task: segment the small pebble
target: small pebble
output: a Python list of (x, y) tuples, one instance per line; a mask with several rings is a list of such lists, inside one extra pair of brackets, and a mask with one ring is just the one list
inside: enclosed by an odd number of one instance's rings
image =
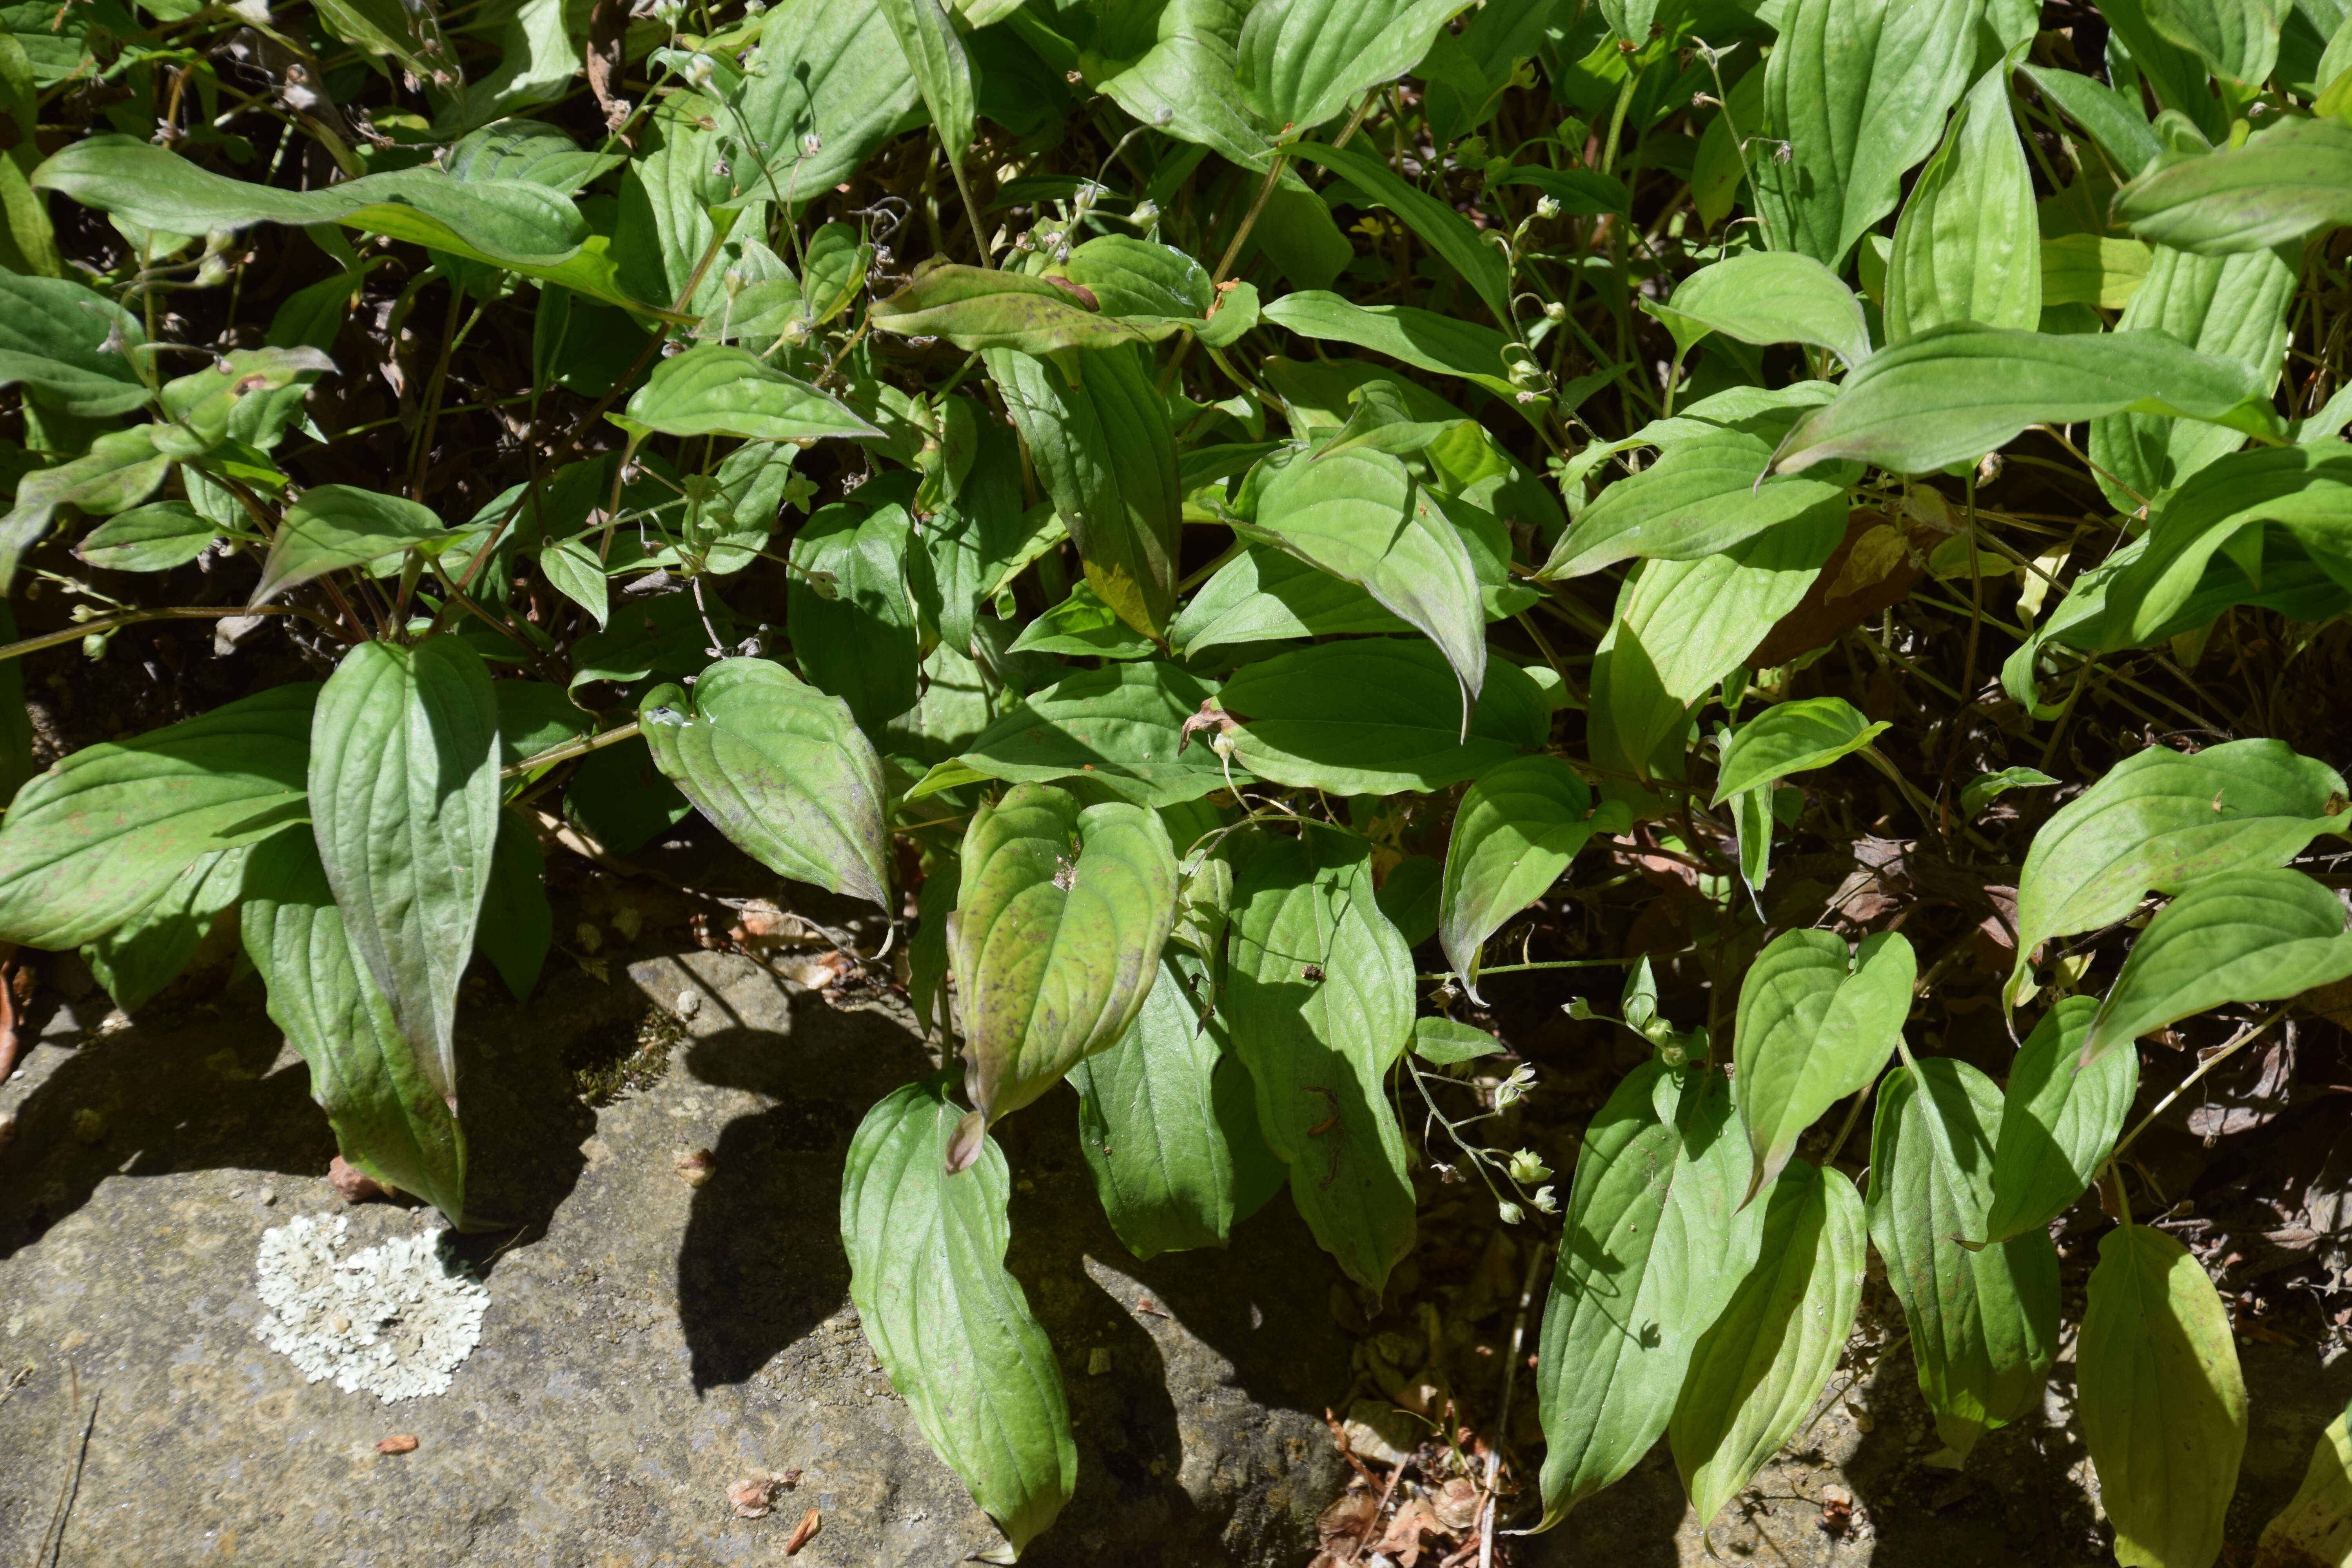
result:
[(675, 1160), (675, 1167), (680, 1176), (691, 1186), (699, 1187), (707, 1184), (715, 1173), (716, 1156), (708, 1149), (698, 1149), (679, 1153)]
[(274, 1205), (278, 1200), (278, 1196), (274, 1190), (264, 1188), (259, 1192), (257, 1201), (261, 1205), (266, 1207)]
[(376, 1450), (379, 1454), (387, 1455), (406, 1454), (417, 1448), (419, 1440), (415, 1435), (394, 1435), (381, 1439), (376, 1446)]
[(688, 990), (680, 993), (674, 1005), (675, 1014), (682, 1019), (691, 1019), (699, 1014), (702, 1003), (701, 993), (692, 990)]

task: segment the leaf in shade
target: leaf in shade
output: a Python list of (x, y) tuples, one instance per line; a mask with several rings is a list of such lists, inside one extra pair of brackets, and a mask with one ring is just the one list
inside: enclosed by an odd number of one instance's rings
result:
[(25, 474), (17, 482), (13, 504), (0, 521), (0, 593), (5, 593), (23, 557), (48, 531), (58, 507), (69, 504), (90, 515), (105, 516), (120, 512), (145, 500), (163, 482), (171, 460), (156, 448), (155, 424), (97, 435), (86, 455)]
[(289, 589), (339, 569), (368, 563), (410, 548), (437, 549), (457, 538), (465, 531), (446, 527), (432, 510), (412, 500), (349, 486), (330, 484), (306, 490), (287, 510), (249, 603), (264, 605)]
[(1230, 967), (1222, 1016), (1255, 1084), (1258, 1123), (1266, 1143), (1288, 1170), (1290, 1195), (1318, 1240), (1353, 1280), (1376, 1292), (1412, 1247), (1415, 1232), (1407, 1148), (1385, 1090), (1386, 1077), (1412, 1037), (1413, 966), (1403, 942), (1377, 905), (1368, 847), (1359, 840), (1312, 832), (1307, 840), (1262, 837), (1238, 856)]
[(1550, 888), (1594, 833), (1629, 829), (1630, 818), (1622, 804), (1593, 812), (1588, 785), (1568, 764), (1553, 755), (1535, 755), (1508, 760), (1482, 773), (1465, 793), (1455, 814), (1442, 882), (1439, 931), (1442, 947), (1475, 1000), (1483, 942)]
[(247, 848), (242, 847), (208, 852), (192, 862), (155, 901), (121, 926), (80, 950), (94, 973), (118, 1009), (133, 1015), (182, 973), (219, 915), (238, 902)]
[[(129, 350), (144, 342), (137, 319), (110, 300), (76, 281), (0, 271), (0, 297), (7, 307), (0, 311), (0, 386), (18, 385), (43, 405), (75, 418), (105, 419), (131, 412), (147, 404), (150, 394), (137, 374)], [(106, 348), (110, 333), (121, 333), (121, 349)]]

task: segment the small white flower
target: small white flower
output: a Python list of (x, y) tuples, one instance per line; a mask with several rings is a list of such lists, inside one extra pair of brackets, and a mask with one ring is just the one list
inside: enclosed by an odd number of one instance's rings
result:
[(1561, 210), (1560, 204), (1554, 198), (1549, 195), (1540, 196), (1536, 205), (1536, 214), (1538, 218), (1549, 220), (1558, 217)]
[(1508, 1173), (1513, 1183), (1523, 1186), (1535, 1185), (1547, 1180), (1554, 1173), (1542, 1158), (1531, 1150), (1521, 1148), (1509, 1157)]
[(1516, 1226), (1524, 1219), (1524, 1211), (1515, 1203), (1505, 1201), (1498, 1204), (1497, 1215), (1501, 1222), (1507, 1226)]
[(1522, 1064), (1496, 1087), (1495, 1097), (1495, 1106), (1497, 1110), (1505, 1110), (1526, 1096), (1534, 1082), (1535, 1071), (1532, 1066)]
[(1531, 1201), (1539, 1211), (1548, 1215), (1558, 1214), (1559, 1205), (1552, 1185), (1544, 1185), (1536, 1192)]

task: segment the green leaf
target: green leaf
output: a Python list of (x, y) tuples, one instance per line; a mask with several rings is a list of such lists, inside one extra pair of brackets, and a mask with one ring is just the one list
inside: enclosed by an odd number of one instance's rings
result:
[(966, 1090), (975, 1108), (953, 1152), (960, 1170), (984, 1141), (984, 1128), (1042, 1096), (1083, 1058), (1118, 1044), (1142, 1011), (1174, 913), (1177, 868), (1166, 829), (1152, 811), (1122, 802), (1083, 806), (1071, 793), (1040, 784), (1020, 784), (974, 814), (963, 838), (961, 886), (949, 939), (967, 1064)]
[(105, 570), (156, 572), (184, 564), (199, 557), (219, 534), (219, 527), (182, 502), (163, 500), (119, 513), (85, 536), (74, 549), (83, 561)]
[(1415, 1241), (1414, 1199), (1406, 1171), (1409, 1152), (1385, 1091), (1385, 1078), (1413, 1037), (1413, 968), (1408, 949), (1376, 903), (1369, 847), (1360, 840), (1312, 831), (1305, 841), (1262, 836), (1237, 866), (1230, 967), (1222, 1015), (1255, 1084), (1258, 1121), (1266, 1144), (1288, 1169), (1291, 1198), (1320, 1244), (1359, 1284), (1377, 1293)]
[[(879, 734), (888, 721), (914, 707), (918, 697), (920, 637), (908, 565), (913, 548), (913, 523), (905, 507), (892, 502), (868, 510), (851, 501), (823, 507), (794, 535), (789, 558), (795, 568), (785, 593), (794, 655), (812, 684), (841, 699), (868, 735)], [(811, 584), (830, 575), (831, 593), (821, 593)]]
[(2156, 163), (2116, 194), (2114, 214), (2141, 239), (2200, 255), (2222, 255), (2261, 250), (2302, 240), (2315, 230), (2352, 221), (2352, 126), (2337, 120), (2289, 119), (2248, 140), (2242, 146)]
[[(1794, 0), (1780, 16), (1779, 40), (1765, 68), (1765, 126), (1749, 151), (1756, 205), (1773, 249), (1802, 253), (1837, 270), (1858, 238), (1896, 206), (1903, 175), (1936, 146), (1947, 113), (1969, 82), (1979, 6), (1971, 0)], [(1788, 161), (1781, 162), (1773, 140), (1787, 142)]]
[(1850, 956), (1843, 938), (1832, 932), (1801, 929), (1788, 931), (1764, 947), (1744, 978), (1738, 997), (1734, 1055), (1738, 1109), (1754, 1159), (1743, 1202), (1751, 1202), (1786, 1167), (1800, 1136), (1834, 1103), (1864, 1089), (1874, 1080), (1900, 1042), (1916, 977), (1916, 959), (1907, 939), (1896, 931), (1868, 936)]
[(2011, 61), (2006, 58), (1984, 74), (1964, 100), (1943, 145), (1916, 182), (1895, 232), (1883, 296), (1887, 336), (1896, 342), (1944, 322), (1965, 321), (1993, 327), (2035, 330), (2042, 307), (2039, 227), (2032, 179), (2009, 104)]
[(2018, 962), (2009, 992), (2013, 997), (2035, 950), (2045, 939), (2096, 930), (2126, 919), (2148, 891), (2173, 894), (2223, 873), (2284, 865), (2323, 832), (2341, 832), (2352, 823), (2341, 774), (2275, 740), (2250, 738), (2185, 754), (2158, 745), (2130, 755), (2053, 816), (2036, 834), (2020, 877), (2017, 919)]
[[(1193, 800), (1226, 784), (1216, 753), (1201, 742), (1183, 746), (1182, 724), (1217, 696), (1218, 687), (1162, 660), (1076, 673), (1032, 696), (982, 733), (950, 763), (982, 777), (1029, 783), (1084, 777), (1139, 805), (1159, 807)], [(910, 801), (934, 792), (926, 783), (908, 793)], [(1251, 783), (1251, 775), (1237, 767), (1233, 773), (1235, 784)]]
[(1264, 319), (1302, 336), (1366, 348), (1428, 372), (1468, 379), (1502, 397), (1514, 398), (1519, 388), (1508, 379), (1510, 341), (1501, 332), (1471, 321), (1410, 306), (1363, 307), (1328, 291), (1298, 289), (1265, 306)]
[(266, 985), (268, 1013), (310, 1068), (312, 1097), (329, 1115), (342, 1158), (381, 1183), (426, 1198), (459, 1226), (465, 1223), (466, 1136), (428, 1066), (404, 1037), (344, 923), (309, 831), (298, 827), (267, 838), (248, 854), (240, 921), (244, 950)]
[(2137, 1052), (2112, 1051), (2084, 1068), (2082, 1048), (2100, 1004), (2095, 997), (2071, 996), (2059, 1000), (2036, 1026), (2012, 1063), (1994, 1154), (1991, 1202), (1984, 1240), (1992, 1243), (2046, 1226), (2074, 1205), (2113, 1148), (2137, 1089)]
[(1241, 722), (1231, 733), (1234, 763), (1267, 782), (1345, 795), (1432, 791), (1473, 777), (1522, 752), (1540, 748), (1549, 731), (1550, 707), (1533, 680), (1515, 665), (1495, 662), (1472, 715), (1466, 740), (1462, 736), (1460, 690), (1455, 676), (1434, 647), (1420, 639), (1371, 638), (1318, 645), (1245, 666), (1225, 685), (1220, 705)]
[(883, 432), (829, 395), (770, 367), (746, 350), (722, 344), (700, 344), (657, 364), (648, 381), (628, 400), (627, 419), (648, 429), (677, 437), (720, 435), (758, 440), (801, 441), (827, 437), (878, 439)]
[(1644, 305), (1675, 333), (1678, 347), (1686, 350), (1711, 331), (1750, 343), (1801, 342), (1834, 352), (1851, 369), (1867, 361), (1873, 350), (1859, 300), (1832, 269), (1810, 256), (1790, 252), (1752, 252), (1727, 258), (1690, 273), (1676, 285), (1668, 305)]
[(645, 315), (677, 321), (669, 310), (635, 299), (621, 291), (604, 238), (590, 234), (576, 207), (563, 195), (528, 181), (460, 181), (433, 167), (400, 170), (300, 192), (219, 175), (162, 148), (126, 135), (98, 135), (72, 143), (44, 163), (31, 176), (36, 189), (57, 191), (131, 224), (176, 234), (201, 234), (267, 222), (293, 225), (337, 223), (553, 283)]
[(287, 510), (249, 603), (264, 605), (289, 589), (339, 569), (368, 563), (411, 548), (435, 550), (457, 538), (464, 530), (445, 527), (434, 511), (414, 501), (351, 486), (329, 484), (305, 491)]
[(58, 507), (69, 504), (94, 515), (111, 515), (136, 505), (160, 486), (171, 464), (156, 448), (153, 424), (97, 435), (87, 455), (23, 475), (17, 483), (13, 506), (0, 520), (0, 595), (6, 592), (23, 555), (47, 532)]
[(1381, 158), (1353, 150), (1341, 150), (1312, 142), (1300, 142), (1290, 148), (1291, 153), (1330, 170), (1369, 197), (1383, 205), (1457, 271), (1489, 309), (1497, 322), (1510, 323), (1508, 268), (1501, 253), (1452, 207), (1403, 181)]
[(852, 178), (885, 142), (918, 123), (921, 100), (916, 77), (880, 6), (870, 0), (814, 0), (793, 8), (791, 26), (772, 26), (761, 34), (761, 73), (748, 79), (740, 105), (750, 139), (768, 153), (768, 165), (756, 188), (773, 195), (778, 191), (796, 213), (827, 197), (837, 184)]
[(874, 306), (870, 316), (875, 328), (900, 335), (939, 337), (963, 350), (1011, 351), (1041, 357), (1066, 350), (1102, 350), (1155, 342), (1199, 322), (1168, 316), (1125, 317), (1087, 300), (1067, 278), (1058, 284), (1047, 276), (951, 264), (924, 268), (903, 287)]
[(1961, 809), (1964, 816), (1972, 820), (1995, 798), (2013, 789), (2054, 785), (2060, 781), (2034, 768), (2018, 766), (1979, 775), (1964, 785), (1961, 794)]
[(490, 961), (517, 1001), (529, 1001), (553, 941), (552, 911), (544, 885), (545, 858), (535, 831), (520, 811), (510, 808), (501, 812), (493, 857), (492, 871), (477, 931), (477, 948)]
[(491, 874), (499, 819), (498, 723), (490, 679), (478, 654), (457, 637), (443, 637), (409, 647), (366, 642), (350, 650), (318, 695), (310, 732), (309, 789), (318, 856), (346, 921), (351, 942), (384, 998), (420, 1070), (454, 1110), (457, 1099), (453, 1016)]
[(2156, 251), (2137, 240), (2114, 239), (2086, 232), (2045, 237), (2040, 250), (2042, 303), (2045, 309), (2070, 304), (2094, 305), (2103, 310), (2125, 310), (2146, 283)]
[(1766, 1204), (1759, 1260), (1696, 1347), (1668, 1430), (1675, 1460), (1702, 1531), (1806, 1420), (1838, 1363), (1857, 1314), (1867, 1245), (1864, 1208), (1845, 1174), (1797, 1160), (1781, 1172)]
[(1850, 484), (1861, 477), (1859, 466), (1838, 463), (1809, 476), (1771, 475), (1776, 449), (1804, 411), (1801, 406), (1780, 406), (1750, 412), (1718, 424), (1702, 419), (1696, 410), (1644, 429), (1664, 441), (1663, 456), (1638, 472), (1612, 483), (1580, 514), (1538, 574), (1548, 580), (1585, 575), (1628, 559), (1694, 560), (1730, 550), (1779, 524), (1801, 517), (1829, 521), (1843, 529)]
[(2236, 871), (2199, 880), (2157, 914), (2138, 938), (2084, 1041), (2081, 1058), (2086, 1068), (2147, 1033), (2227, 1004), (2282, 1000), (2352, 975), (2352, 935), (2347, 935), (2345, 907), (2334, 892), (2298, 870), (2281, 868)]
[(1123, 659), (1149, 658), (1160, 650), (1155, 645), (1126, 625), (1094, 591), (1091, 584), (1082, 580), (1062, 603), (1045, 611), (1028, 624), (1008, 649), (1008, 653), (1036, 652)]
[(22, 786), (0, 826), (0, 941), (61, 951), (96, 940), (155, 902), (191, 863), (208, 854), (255, 841), (302, 816), (310, 731), (318, 686), (298, 683), (274, 687), (187, 721), (123, 742), (102, 742), (73, 752)]
[(2259, 380), (2238, 363), (2195, 353), (2164, 333), (2147, 331), (2058, 336), (1954, 321), (1916, 335), (1882, 351), (1847, 380), (1836, 400), (1806, 416), (1788, 438), (1778, 465), (1782, 472), (1797, 472), (1824, 459), (1843, 458), (1908, 473), (1923, 472), (1993, 452), (2032, 424), (2063, 425), (2128, 410), (2203, 420), (2276, 439), (2276, 425)]
[(1475, 1000), (1483, 942), (1549, 889), (1596, 831), (1624, 831), (1631, 824), (1622, 805), (1594, 814), (1587, 784), (1567, 763), (1550, 755), (1534, 755), (1507, 760), (1482, 773), (1465, 793), (1454, 816), (1442, 881), (1439, 931), (1442, 948)]
[(158, 899), (121, 926), (82, 948), (83, 956), (118, 1009), (133, 1015), (182, 973), (219, 915), (238, 902), (247, 849), (243, 847), (207, 852), (190, 863)]
[(1995, 1131), (2003, 1109), (2000, 1093), (1979, 1070), (1953, 1058), (1929, 1058), (1893, 1071), (1879, 1088), (1867, 1201), (1872, 1241), (1887, 1262), (1888, 1279), (1905, 1307), (1920, 1385), (1943, 1441), (1963, 1459), (1983, 1433), (2037, 1409), (2058, 1338), (2059, 1285), (2056, 1252), (2046, 1231), (2032, 1230), (1981, 1249), (1964, 1248), (1956, 1238), (1983, 1236), (1991, 1199)]
[(1202, 650), (1223, 646), (1303, 638), (1332, 633), (1394, 633), (1412, 630), (1357, 584), (1330, 574), (1289, 553), (1265, 546), (1243, 549), (1192, 595), (1170, 625), (1170, 645), (1188, 660)]
[[(146, 404), (150, 394), (136, 374), (130, 351), (145, 340), (135, 318), (107, 298), (75, 281), (0, 271), (0, 386), (18, 385), (56, 411), (76, 418), (108, 418), (134, 411)], [(110, 334), (119, 332), (121, 347), (107, 348)]]
[(734, 844), (781, 875), (875, 903), (887, 904), (889, 881), (884, 810), (886, 790), (881, 760), (841, 699), (824, 696), (772, 661), (740, 657), (719, 661), (700, 673), (691, 697), (675, 684), (654, 688), (640, 701), (640, 725), (657, 765)]
[(1752, 537), (1729, 551), (1694, 561), (1647, 561), (1631, 574), (1619, 595), (1612, 623), (1598, 647), (1590, 700), (1593, 760), (1644, 777), (1660, 745), (1683, 731), (1688, 709), (1752, 653), (1780, 618), (1797, 606), (1844, 533), (1844, 518), (1832, 510), (1818, 509)]
[(1225, 1246), (1232, 1224), (1279, 1184), (1280, 1175), (1258, 1130), (1246, 1070), (1225, 1054), (1201, 1016), (1211, 999), (1208, 967), (1192, 954), (1164, 951), (1150, 991), (1132, 1026), (1117, 1045), (1076, 1065), (1069, 1077), (1079, 1096), (1080, 1143), (1111, 1226), (1139, 1260), (1186, 1248)]
[(2026, 64), (2020, 68), (2052, 102), (2087, 132), (2126, 178), (2140, 173), (2164, 151), (2164, 144), (2151, 129), (2137, 96), (2129, 97), (2088, 75)]
[(2215, 1562), (2221, 1551), (2225, 1512), (2236, 1487), (2248, 1432), (2247, 1401), (2229, 1313), (2203, 1268), (2179, 1242), (2159, 1231), (2126, 1223), (2102, 1238), (2079, 1338), (2077, 1360), (2078, 1397), (2085, 1445), (2097, 1472), (2104, 1509), (2115, 1528), (2117, 1562), (2144, 1568), (2192, 1568)]
[(2341, 1413), (2320, 1432), (2309, 1464), (2294, 1497), (2265, 1528), (2256, 1549), (2255, 1562), (2266, 1568), (2301, 1563), (2339, 1568), (2352, 1550), (2352, 1412)]
[(973, 68), (960, 35), (938, 0), (878, 0), (878, 6), (906, 57), (950, 165), (959, 163), (971, 144), (975, 114)]
[(1104, 602), (1139, 632), (1159, 640), (1174, 608), (1181, 508), (1173, 437), (1163, 399), (1155, 392), (1145, 360), (1132, 349), (1085, 354), (1079, 384), (1072, 385), (1059, 370), (1024, 353), (992, 349), (984, 357), (1034, 465), (1037, 479), (1076, 544), (1089, 581)]
[[(2298, 268), (2293, 258), (2267, 250), (2226, 257), (2200, 257), (2160, 247), (2118, 324), (2125, 330), (2152, 328), (2169, 333), (2199, 353), (2243, 365), (2258, 388), (2274, 387), (2283, 364), (2288, 310), (2295, 292)], [(2088, 450), (2103, 489), (2119, 509), (2137, 510), (2143, 500), (2172, 488), (2242, 444), (2238, 429), (2125, 412), (2094, 421)]]
[(1259, 0), (1241, 27), (1234, 68), (1243, 103), (1268, 126), (1304, 131), (1338, 117), (1366, 89), (1394, 80), (1418, 65), (1439, 29), (1467, 5), (1470, 0)]
[(1764, 710), (1738, 728), (1723, 752), (1713, 804), (1717, 805), (1735, 795), (1801, 772), (1820, 768), (1865, 747), (1889, 727), (1885, 721), (1870, 722), (1843, 698), (1825, 697), (1779, 703)]
[(1020, 1285), (1003, 1266), (1009, 1237), (1010, 1176), (1002, 1152), (983, 1137), (964, 1173), (949, 1174), (945, 1160), (958, 1131), (960, 1110), (933, 1081), (898, 1089), (869, 1110), (852, 1142), (843, 1177), (841, 1225), (862, 1331), (898, 1394), (907, 1400), (929, 1442), (1005, 1532), (1014, 1555), (1055, 1518), (1076, 1489), (1077, 1456), (1054, 1348), (1031, 1313)]
[(1745, 1153), (1732, 1126), (1731, 1096), (1719, 1068), (1694, 1065), (1678, 1079), (1654, 1061), (1637, 1066), (1617, 1087), (1588, 1129), (1579, 1152), (1570, 1203), (1544, 1315), (1536, 1378), (1547, 1447), (1540, 1479), (1548, 1527), (1581, 1500), (1626, 1474), (1666, 1431), (1698, 1344), (1724, 1311), (1759, 1254), (1766, 1210), (1737, 1215)]
[(1307, 458), (1303, 453), (1261, 469), (1256, 510), (1257, 526), (1244, 534), (1281, 545), (1328, 572), (1360, 584), (1380, 604), (1424, 634), (1441, 650), (1460, 683), (1463, 729), (1484, 682), (1487, 661), (1479, 585), (1466, 545), (1398, 458), (1386, 453), (1359, 449)]
[(1442, 1068), (1499, 1054), (1507, 1049), (1501, 1042), (1486, 1031), (1444, 1018), (1425, 1016), (1414, 1019), (1412, 1052), (1422, 1059)]
[(2338, 442), (2321, 446), (2261, 448), (2222, 456), (2188, 478), (2155, 512), (2142, 549), (2106, 583), (2104, 611), (2068, 640), (2106, 648), (2144, 646), (2168, 637), (2198, 594), (2217, 554), (2241, 557), (2250, 546), (2259, 552), (2264, 523), (2278, 524), (2338, 579), (2352, 574), (2352, 458)]
[(2268, 0), (2142, 0), (2147, 21), (2164, 39), (2197, 56), (2215, 75), (2253, 86), (2260, 86), (2270, 78), (2278, 52), (2281, 22)]

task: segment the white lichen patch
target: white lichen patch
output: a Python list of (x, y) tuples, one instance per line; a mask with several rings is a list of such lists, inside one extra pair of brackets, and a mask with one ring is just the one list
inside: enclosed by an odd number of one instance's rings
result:
[(288, 1356), (312, 1384), (331, 1376), (344, 1392), (373, 1392), (386, 1403), (446, 1392), (452, 1373), (478, 1343), (489, 1293), (470, 1268), (446, 1246), (446, 1231), (424, 1232), (342, 1257), (349, 1221), (298, 1216), (288, 1225), (264, 1233), (257, 1263), (259, 1296), (268, 1311), (254, 1331), (269, 1348)]

